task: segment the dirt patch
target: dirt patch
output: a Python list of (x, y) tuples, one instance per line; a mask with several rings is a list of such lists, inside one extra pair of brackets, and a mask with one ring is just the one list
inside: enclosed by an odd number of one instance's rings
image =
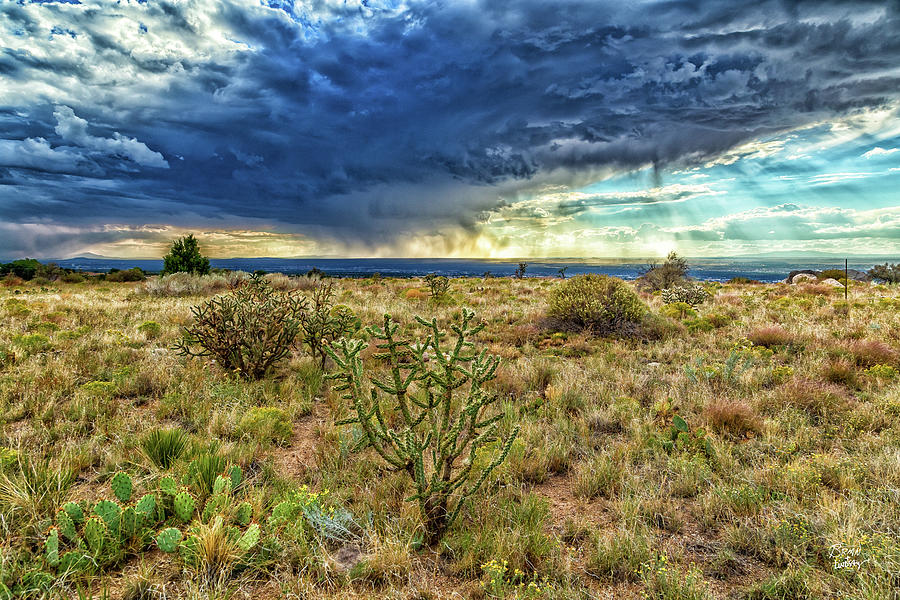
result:
[(568, 521), (576, 521), (585, 522), (598, 527), (612, 526), (613, 518), (605, 500), (601, 499), (586, 500), (575, 496), (573, 491), (574, 477), (560, 475), (550, 477), (542, 483), (534, 486), (533, 492), (543, 497), (549, 504), (552, 528), (556, 533), (560, 532)]
[(318, 405), (314, 404), (311, 412), (294, 423), (291, 440), (288, 446), (277, 448), (271, 454), (276, 470), (283, 476), (294, 479), (302, 479), (308, 472), (316, 468), (316, 448), (320, 441), (321, 428), (325, 421), (324, 412)]

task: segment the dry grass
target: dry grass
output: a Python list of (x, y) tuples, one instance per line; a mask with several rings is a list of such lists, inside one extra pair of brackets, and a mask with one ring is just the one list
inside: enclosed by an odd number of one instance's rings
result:
[[(539, 598), (637, 598), (669, 589), (688, 594), (687, 577), (714, 598), (786, 598), (803, 596), (896, 599), (900, 557), (897, 436), (900, 431), (900, 378), (875, 380), (863, 371), (877, 364), (898, 366), (899, 314), (884, 307), (900, 302), (896, 288), (852, 287), (850, 305), (824, 285), (727, 285), (698, 310), (711, 329), (659, 318), (668, 335), (652, 340), (607, 339), (578, 332), (555, 332), (540, 326), (555, 279), (454, 279), (447, 299), (428, 299), (423, 280), (337, 280), (335, 298), (371, 325), (388, 311), (414, 339), (419, 333), (415, 314), (445, 322), (465, 305), (487, 322), (477, 344), (504, 358), (497, 377), (488, 388), (502, 398), (502, 431), (522, 426), (507, 462), (497, 469), (439, 547), (420, 549), (421, 527), (405, 476), (388, 469), (371, 450), (353, 454), (354, 428), (334, 425), (350, 411), (299, 347), (263, 382), (239, 381), (207, 361), (177, 357), (170, 349), (196, 303), (239, 282), (240, 274), (199, 280), (152, 281), (145, 284), (61, 284), (43, 288), (8, 280), (0, 290), (0, 357), (0, 396), (0, 582), (8, 586), (37, 581), (36, 572), (49, 570), (41, 549), (59, 504), (65, 500), (108, 498), (108, 479), (120, 469), (132, 474), (138, 494), (153, 488), (164, 469), (148, 459), (142, 442), (153, 430), (183, 430), (187, 445), (170, 470), (185, 479), (189, 462), (205, 451), (242, 466), (254, 518), (272, 538), (246, 561), (214, 522), (197, 529), (203, 559), (193, 566), (149, 548), (88, 574), (52, 579), (56, 588), (29, 597), (76, 597), (78, 589), (114, 589), (113, 597), (354, 598), (481, 597), (490, 560), (508, 560), (508, 574), (546, 585)], [(325, 510), (351, 514), (355, 525), (345, 539), (302, 518), (274, 534), (264, 529), (274, 504), (304, 490), (324, 493)], [(250, 432), (246, 416), (261, 406), (278, 415), (279, 435)], [(864, 566), (851, 572), (837, 567), (830, 551), (865, 556)], [(676, 413), (691, 429), (685, 440), (669, 445)], [(310, 280), (269, 275), (274, 285), (303, 290)], [(504, 582), (494, 597), (516, 598), (516, 584)], [(671, 581), (658, 572), (660, 554), (668, 555)], [(660, 299), (644, 295), (652, 312), (659, 314)], [(709, 447), (690, 437), (704, 428)]]

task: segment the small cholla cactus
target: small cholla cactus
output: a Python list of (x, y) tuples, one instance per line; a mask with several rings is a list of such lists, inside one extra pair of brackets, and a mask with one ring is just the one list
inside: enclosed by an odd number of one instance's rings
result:
[[(474, 325), (475, 312), (463, 308), (461, 319), (451, 326), (452, 336), (440, 331), (436, 320), (417, 319), (427, 332), (424, 343), (414, 344), (397, 336), (400, 326), (385, 314), (383, 326), (366, 328), (381, 352), (374, 356), (389, 367), (390, 375), (384, 379), (364, 374), (360, 353), (367, 344), (360, 340), (342, 339), (327, 349), (338, 370), (328, 376), (351, 403), (355, 415), (339, 424), (357, 424), (364, 434), (356, 449), (371, 447), (393, 468), (404, 471), (414, 480), (415, 494), (410, 498), (418, 502), (424, 524), (426, 544), (435, 544), (455, 519), (466, 500), (478, 491), (491, 472), (504, 461), (518, 432), (517, 426), (502, 441), (498, 433), (502, 413), (483, 414), (498, 398), (485, 389), (485, 384), (494, 378), (499, 358), (475, 350), (471, 340), (485, 325)], [(490, 443), (499, 443), (495, 457), (473, 474), (479, 453)], [(382, 403), (385, 395), (399, 416), (395, 426), (383, 417)]]

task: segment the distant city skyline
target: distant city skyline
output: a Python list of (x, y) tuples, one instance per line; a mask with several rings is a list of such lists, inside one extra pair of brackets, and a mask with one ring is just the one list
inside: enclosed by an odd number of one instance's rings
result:
[(852, 256), (900, 254), (900, 5), (892, 2), (611, 2), (379, 1), (203, 0), (179, 3), (157, 0), (22, 2), (0, 4), (0, 257), (61, 258), (89, 253), (126, 258), (160, 257), (174, 237), (193, 232), (211, 258), (306, 256), (503, 258), (654, 257), (673, 249), (693, 257), (818, 252)]

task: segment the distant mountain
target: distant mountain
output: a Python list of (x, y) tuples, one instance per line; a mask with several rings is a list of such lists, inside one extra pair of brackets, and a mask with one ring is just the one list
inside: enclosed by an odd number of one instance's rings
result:
[[(160, 260), (160, 257), (114, 257), (101, 255), (91, 252), (86, 252), (73, 256), (61, 260), (77, 260), (81, 259), (88, 260), (135, 260), (139, 261), (148, 260)], [(49, 259), (53, 261), (57, 259)]]
[(843, 254), (818, 251), (775, 251), (771, 252), (746, 254), (735, 255), (728, 257), (717, 257), (715, 258), (732, 259), (808, 259), (841, 260), (847, 258), (851, 260), (868, 259), (875, 259), (879, 258), (886, 260), (897, 259), (892, 255), (854, 254)]

